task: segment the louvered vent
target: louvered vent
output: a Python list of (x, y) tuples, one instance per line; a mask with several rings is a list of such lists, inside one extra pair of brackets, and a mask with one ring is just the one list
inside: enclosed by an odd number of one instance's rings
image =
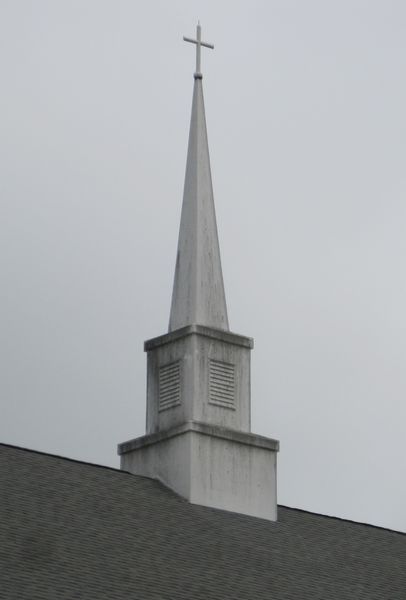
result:
[(180, 404), (180, 362), (178, 361), (160, 367), (159, 372), (159, 411), (165, 410)]
[(233, 364), (226, 363), (214, 360), (209, 360), (209, 402), (226, 408), (235, 408), (235, 368)]

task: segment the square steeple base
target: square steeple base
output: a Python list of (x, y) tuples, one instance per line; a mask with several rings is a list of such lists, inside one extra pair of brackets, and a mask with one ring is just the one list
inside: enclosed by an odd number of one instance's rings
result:
[(192, 503), (271, 520), (277, 520), (276, 487), (276, 459), (279, 448), (279, 441), (254, 434), (194, 421), (190, 421), (164, 431), (143, 436), (118, 445), (118, 452), (121, 457), (121, 468), (132, 473), (157, 479)]

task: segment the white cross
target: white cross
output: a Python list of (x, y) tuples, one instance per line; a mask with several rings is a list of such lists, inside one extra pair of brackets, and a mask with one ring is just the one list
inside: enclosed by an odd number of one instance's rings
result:
[(191, 43), (196, 44), (196, 75), (201, 75), (201, 46), (208, 47), (206, 48), (214, 49), (214, 45), (201, 41), (201, 27), (199, 21), (197, 28), (196, 40), (183, 36), (183, 40)]

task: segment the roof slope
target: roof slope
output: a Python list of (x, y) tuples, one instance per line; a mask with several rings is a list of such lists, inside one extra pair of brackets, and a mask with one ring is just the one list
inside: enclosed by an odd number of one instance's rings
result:
[(86, 599), (105, 600), (245, 599), (406, 600), (406, 535), (378, 528), (280, 507), (278, 523), (188, 504), (156, 481), (122, 472), (8, 446), (0, 445), (0, 597), (9, 600)]

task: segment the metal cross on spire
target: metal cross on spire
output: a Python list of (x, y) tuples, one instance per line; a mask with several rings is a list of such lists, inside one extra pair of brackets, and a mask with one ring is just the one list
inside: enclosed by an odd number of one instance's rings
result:
[(201, 46), (208, 47), (206, 48), (214, 49), (214, 45), (201, 41), (201, 27), (199, 21), (197, 27), (196, 39), (192, 39), (184, 36), (183, 39), (184, 41), (192, 43), (196, 45), (196, 68), (195, 77), (202, 78), (201, 69)]

